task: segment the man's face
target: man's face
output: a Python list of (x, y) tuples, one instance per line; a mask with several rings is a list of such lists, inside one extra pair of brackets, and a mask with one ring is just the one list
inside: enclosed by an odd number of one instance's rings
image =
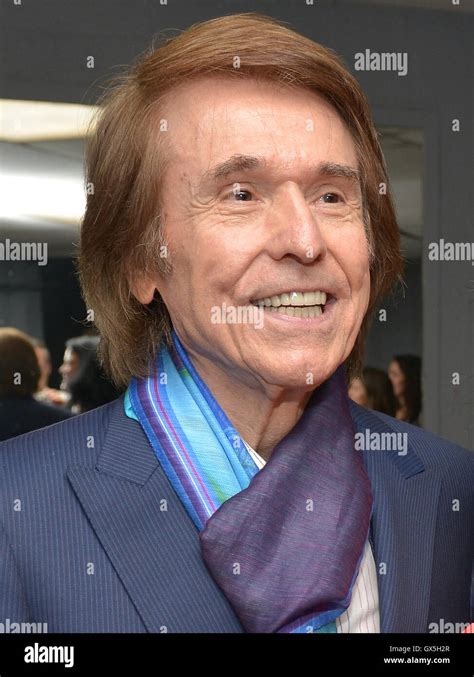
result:
[[(368, 247), (363, 223), (360, 185), (350, 174), (358, 169), (354, 142), (335, 110), (321, 98), (303, 90), (293, 91), (251, 80), (205, 78), (189, 84), (175, 93), (166, 114), (172, 161), (165, 177), (163, 198), (165, 233), (173, 266), (170, 277), (152, 280), (165, 302), (178, 335), (191, 354), (205, 356), (236, 377), (288, 388), (312, 388), (327, 379), (349, 355), (367, 308), (370, 286)], [(262, 163), (251, 162), (228, 173), (223, 167), (217, 176), (212, 176), (216, 166), (236, 156), (257, 156)], [(346, 169), (346, 175), (332, 176), (336, 164)], [(264, 299), (272, 299), (272, 311)]]

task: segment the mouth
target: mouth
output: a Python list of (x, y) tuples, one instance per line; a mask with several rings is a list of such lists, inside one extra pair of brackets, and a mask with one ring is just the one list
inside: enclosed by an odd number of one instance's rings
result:
[(308, 318), (314, 318), (324, 314), (326, 308), (336, 300), (333, 295), (324, 291), (317, 290), (313, 291), (290, 291), (250, 301), (252, 305), (263, 307), (265, 311), (286, 315), (291, 317)]

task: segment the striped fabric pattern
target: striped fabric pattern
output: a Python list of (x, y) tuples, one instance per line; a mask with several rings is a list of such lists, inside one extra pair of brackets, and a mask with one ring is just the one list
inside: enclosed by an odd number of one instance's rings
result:
[[(131, 381), (128, 391), (131, 405), (162, 465), (198, 529), (202, 529), (209, 518), (222, 503), (246, 487), (258, 470), (236, 430), (212, 397), (205, 383), (199, 378), (176, 336), (173, 357), (165, 347), (158, 355), (154, 374), (149, 378)], [(166, 383), (160, 383), (160, 379), (166, 379)]]
[(372, 550), (368, 540), (365, 546), (363, 558), (354, 588), (352, 594), (351, 602), (347, 610), (336, 619), (337, 633), (380, 633), (379, 600), (376, 567)]

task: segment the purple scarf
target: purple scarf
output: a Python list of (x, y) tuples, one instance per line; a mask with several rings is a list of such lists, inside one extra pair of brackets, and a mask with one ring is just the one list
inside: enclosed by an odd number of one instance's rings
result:
[(253, 477), (248, 487), (224, 502), (208, 520), (200, 535), (203, 558), (211, 574), (228, 599), (246, 632), (293, 632), (315, 616), (320, 618), (319, 627), (331, 622), (349, 607), (352, 588), (358, 573), (369, 528), (372, 505), (371, 487), (360, 452), (354, 449), (354, 426), (350, 414), (344, 366), (340, 366), (331, 377), (314, 391), (298, 423), (277, 445), (265, 467)]

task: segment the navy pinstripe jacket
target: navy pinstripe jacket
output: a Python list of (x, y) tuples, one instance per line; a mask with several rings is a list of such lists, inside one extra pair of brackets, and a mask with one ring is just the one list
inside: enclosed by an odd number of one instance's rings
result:
[[(47, 632), (243, 632), (240, 623), (202, 561), (197, 530), (173, 490), (139, 424), (124, 414), (122, 398), (88, 413), (0, 444), (0, 623), (28, 622), (47, 623)], [(471, 620), (474, 453), (399, 421), (352, 404), (352, 417), (359, 432), (407, 432), (408, 448), (405, 456), (393, 451), (362, 451), (375, 498), (371, 534), (378, 574), (381, 632), (428, 632), (430, 623), (463, 623)]]

